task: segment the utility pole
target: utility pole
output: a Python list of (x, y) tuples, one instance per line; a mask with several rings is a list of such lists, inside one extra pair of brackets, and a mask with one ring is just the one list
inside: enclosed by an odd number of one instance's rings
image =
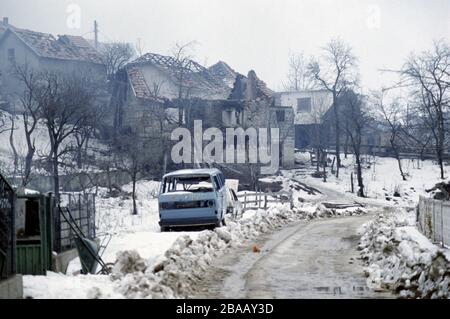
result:
[(95, 48), (98, 49), (98, 32), (99, 32), (98, 28), (98, 24), (96, 20), (94, 22), (94, 26), (95, 42)]

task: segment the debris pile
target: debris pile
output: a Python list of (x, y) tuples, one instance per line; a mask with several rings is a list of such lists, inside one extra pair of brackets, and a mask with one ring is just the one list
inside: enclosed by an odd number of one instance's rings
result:
[(367, 277), (367, 285), (376, 290), (391, 290), (399, 294), (399, 298), (450, 298), (449, 288), (450, 278), (450, 261), (448, 251), (440, 249), (427, 240), (418, 230), (404, 219), (399, 219), (392, 215), (381, 214), (374, 221), (367, 223), (359, 246), (362, 258), (366, 264), (365, 273)]
[(433, 199), (449, 201), (450, 199), (450, 182), (440, 182), (430, 189), (425, 190), (427, 193), (431, 193)]

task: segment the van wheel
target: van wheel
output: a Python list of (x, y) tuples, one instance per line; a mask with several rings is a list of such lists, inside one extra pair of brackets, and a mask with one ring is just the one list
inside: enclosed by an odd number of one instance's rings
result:
[(221, 221), (216, 223), (216, 227), (219, 228), (225, 226), (226, 226), (225, 219), (224, 217)]

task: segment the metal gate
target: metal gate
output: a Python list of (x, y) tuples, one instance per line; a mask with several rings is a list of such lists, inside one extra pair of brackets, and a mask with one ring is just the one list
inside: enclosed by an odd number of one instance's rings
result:
[[(93, 239), (96, 237), (95, 220), (95, 194), (91, 193), (61, 193), (60, 196), (61, 207), (67, 207), (73, 217), (74, 221), (83, 233), (88, 239)], [(60, 218), (59, 248), (59, 251), (65, 251), (76, 247), (76, 245), (72, 231), (68, 224), (64, 219)], [(55, 209), (55, 215), (60, 213), (59, 209)]]
[(0, 173), (0, 280), (8, 278), (15, 273), (15, 237), (14, 202), (14, 192), (12, 188), (5, 178)]

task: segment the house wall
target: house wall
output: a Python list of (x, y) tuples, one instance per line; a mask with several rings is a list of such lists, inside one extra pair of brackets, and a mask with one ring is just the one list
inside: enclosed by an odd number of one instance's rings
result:
[[(12, 33), (7, 33), (0, 43), (0, 94), (7, 96), (9, 100), (16, 100), (18, 95), (21, 95), (24, 89), (21, 82), (13, 75), (14, 70), (12, 65), (8, 58), (8, 50), (14, 48), (15, 50), (15, 63), (20, 66), (27, 65), (30, 69), (34, 69), (38, 71), (45, 71), (56, 72), (64, 74), (83, 73), (96, 78), (100, 81), (106, 80), (106, 66), (87, 62), (62, 60), (56, 59), (39, 57), (35, 52), (16, 36)], [(16, 111), (20, 111), (20, 103), (15, 103)]]
[[(270, 127), (272, 128), (276, 127), (279, 128), (281, 157), (281, 164), (283, 168), (290, 168), (294, 167), (295, 163), (295, 136), (294, 119), (295, 115), (292, 109), (290, 108), (270, 107)], [(277, 112), (284, 112), (284, 121), (278, 121), (277, 116)]]
[[(329, 110), (332, 105), (332, 95), (330, 92), (323, 90), (316, 90), (312, 91), (286, 92), (278, 93), (276, 104), (281, 106), (285, 106), (292, 107), (295, 114), (295, 119), (294, 124), (301, 125), (316, 124), (321, 122), (321, 117)], [(297, 100), (301, 98), (311, 98), (311, 112), (298, 112), (297, 107)]]
[(8, 49), (14, 48), (15, 50), (16, 63), (24, 64), (26, 63), (32, 68), (40, 68), (40, 62), (38, 57), (33, 51), (14, 35), (9, 32), (4, 39), (0, 43), (0, 93), (10, 98), (15, 95), (23, 91), (23, 87), (21, 86), (19, 81), (14, 78), (11, 74), (13, 66), (8, 59)]

